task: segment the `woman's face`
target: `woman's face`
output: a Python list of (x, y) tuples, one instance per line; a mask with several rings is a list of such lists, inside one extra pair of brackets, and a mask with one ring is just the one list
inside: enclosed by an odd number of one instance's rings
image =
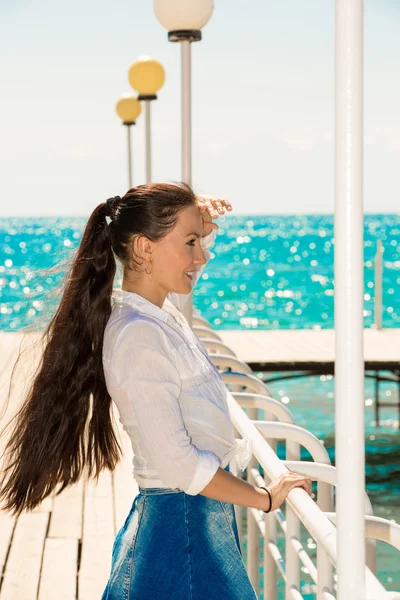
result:
[(194, 205), (185, 209), (179, 214), (177, 223), (173, 230), (162, 240), (153, 246), (153, 266), (150, 276), (159, 289), (166, 295), (170, 292), (189, 294), (192, 288), (192, 281), (187, 273), (195, 270), (206, 262), (200, 243), (200, 239), (203, 233), (202, 216), (198, 207)]

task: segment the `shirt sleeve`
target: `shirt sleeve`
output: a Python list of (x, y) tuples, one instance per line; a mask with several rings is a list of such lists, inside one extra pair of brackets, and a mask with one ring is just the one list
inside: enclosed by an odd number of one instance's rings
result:
[(167, 487), (180, 489), (190, 495), (197, 495), (208, 485), (220, 465), (220, 459), (210, 451), (200, 450), (192, 443), (185, 427), (178, 399), (181, 389), (181, 379), (172, 358), (167, 336), (159, 326), (147, 321), (138, 321), (129, 324), (125, 329), (113, 356), (113, 371), (119, 387), (125, 389), (128, 406), (123, 409), (124, 414), (133, 420), (139, 431), (149, 457), (161, 479)]
[[(198, 266), (193, 274), (192, 285), (192, 291), (194, 287), (199, 279), (205, 267), (209, 261), (211, 256), (210, 248), (214, 242), (216, 238), (216, 234), (217, 230), (213, 229), (209, 234), (201, 238), (200, 239), (200, 244), (204, 252), (206, 263)], [(185, 305), (192, 292), (191, 292), (188, 294), (179, 294), (174, 292), (170, 292), (167, 296), (171, 303), (182, 312)]]

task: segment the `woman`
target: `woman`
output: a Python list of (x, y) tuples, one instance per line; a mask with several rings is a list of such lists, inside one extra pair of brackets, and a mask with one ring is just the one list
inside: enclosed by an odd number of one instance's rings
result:
[[(211, 221), (232, 208), (228, 201), (196, 196), (188, 185), (149, 184), (130, 189), (124, 197), (116, 197), (98, 206), (90, 216), (66, 283), (61, 302), (46, 331), (46, 343), (43, 358), (28, 397), (16, 417), (15, 427), (6, 448), (8, 460), (0, 488), (0, 499), (5, 500), (5, 509), (19, 513), (24, 509), (32, 509), (56, 488), (58, 492), (78, 481), (86, 466), (89, 476), (97, 476), (105, 468), (113, 470), (121, 454), (112, 426), (111, 399), (117, 405), (122, 425), (130, 438), (134, 453), (134, 476), (140, 487), (125, 523), (117, 535), (113, 547), (111, 573), (102, 600), (214, 600), (252, 600), (256, 598), (241, 556), (233, 503), (267, 511), (277, 509), (292, 487), (302, 487), (311, 494), (311, 480), (290, 472), (265, 488), (256, 487), (229, 473), (229, 462), (236, 457), (237, 463), (244, 470), (251, 455), (251, 440), (234, 440), (226, 397), (227, 389), (199, 339), (194, 335), (181, 311), (208, 259), (218, 226)], [(116, 266), (114, 254), (123, 266), (122, 289), (112, 292)]]

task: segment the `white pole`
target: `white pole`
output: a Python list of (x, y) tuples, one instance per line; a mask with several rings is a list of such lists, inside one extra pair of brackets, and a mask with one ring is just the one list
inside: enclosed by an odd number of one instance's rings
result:
[(182, 180), (191, 185), (192, 176), (191, 153), (191, 43), (187, 40), (181, 41), (181, 66), (182, 88), (181, 105), (182, 115)]
[(146, 180), (146, 184), (147, 183), (151, 182), (151, 100), (144, 100), (145, 110), (145, 145)]
[[(192, 184), (192, 165), (191, 148), (192, 144), (191, 139), (191, 43), (188, 39), (181, 42), (181, 84), (182, 88), (181, 95), (182, 127), (182, 180), (190, 185)], [(192, 326), (192, 295), (190, 295), (184, 307), (183, 313), (190, 327)]]
[(338, 600), (365, 600), (365, 533), (364, 514), (365, 466), (364, 443), (364, 400), (363, 317), (363, 196), (362, 188), (363, 166), (363, 0), (336, 0), (336, 128), (335, 169), (336, 173), (334, 234), (335, 240), (335, 341), (336, 461), (338, 477), (337, 496), (337, 519), (338, 553), (337, 560)]
[(127, 126), (127, 136), (128, 158), (128, 189), (132, 189), (132, 160), (131, 139), (131, 126), (129, 123)]

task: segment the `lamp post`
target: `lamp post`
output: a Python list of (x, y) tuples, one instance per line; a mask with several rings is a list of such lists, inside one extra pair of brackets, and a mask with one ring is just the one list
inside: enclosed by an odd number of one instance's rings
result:
[[(179, 42), (181, 46), (181, 101), (182, 123), (182, 180), (190, 185), (192, 184), (191, 134), (191, 42), (201, 41), (202, 35), (201, 30), (211, 18), (213, 10), (213, 0), (157, 0), (153, 0), (153, 6), (156, 17), (161, 24), (168, 32), (168, 40), (172, 42)], [(190, 326), (192, 326), (192, 298), (190, 297), (184, 309), (184, 314)]]
[(137, 119), (141, 112), (141, 106), (139, 100), (133, 94), (125, 94), (117, 101), (116, 108), (117, 115), (122, 119), (122, 124), (126, 126), (127, 130), (128, 165), (128, 189), (131, 189), (133, 185), (132, 178), (132, 161), (131, 154), (132, 156), (131, 145), (131, 126), (135, 124)]
[(151, 180), (151, 113), (151, 101), (158, 99), (156, 94), (165, 82), (165, 71), (161, 64), (154, 58), (147, 56), (141, 56), (130, 67), (128, 76), (130, 84), (138, 93), (138, 100), (143, 101), (145, 106), (145, 147), (146, 181), (148, 184)]

